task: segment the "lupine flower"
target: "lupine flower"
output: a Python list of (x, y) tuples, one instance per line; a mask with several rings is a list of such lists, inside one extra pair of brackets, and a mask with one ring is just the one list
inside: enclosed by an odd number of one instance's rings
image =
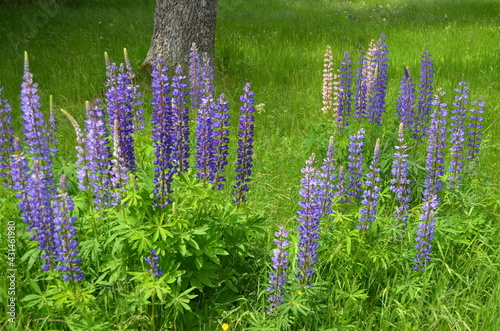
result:
[(197, 109), (201, 105), (201, 101), (203, 92), (203, 80), (201, 72), (201, 63), (197, 47), (193, 42), (189, 56), (189, 89), (191, 105), (191, 109)]
[(163, 272), (159, 267), (158, 258), (159, 260), (159, 255), (154, 253), (156, 253), (156, 249), (151, 249), (150, 252), (149, 256), (145, 257), (144, 258), (145, 261), (149, 263), (150, 269), (147, 269), (147, 272), (151, 274), (154, 278), (160, 277), (163, 273)]
[(152, 120), (152, 138), (155, 151), (154, 169), (155, 175), (153, 181), (155, 185), (154, 193), (156, 197), (159, 206), (165, 206), (166, 203), (170, 203), (169, 195), (173, 192), (171, 188), (171, 183), (173, 179), (172, 162), (171, 163), (173, 145), (171, 133), (169, 129), (172, 125), (173, 114), (172, 114), (169, 78), (167, 74), (168, 69), (163, 64), (163, 59), (158, 58), (153, 65), (152, 76), (152, 93), (153, 97), (151, 103), (153, 107)]
[[(333, 65), (333, 58), (331, 49), (328, 44), (324, 57), (323, 82), (323, 89), (322, 93), (323, 103), (322, 111), (326, 114), (331, 112), (333, 107), (333, 86), (334, 82)], [(333, 115), (335, 123), (337, 121), (337, 114), (334, 113)]]
[(84, 191), (88, 189), (89, 176), (88, 171), (88, 152), (85, 147), (85, 143), (83, 134), (81, 129), (79, 125), (73, 117), (65, 110), (61, 108), (61, 111), (68, 119), (74, 128), (76, 135), (76, 139), (77, 145), (74, 147), (77, 151), (77, 159), (76, 164), (78, 165), (77, 172), (78, 183), (79, 189)]
[(429, 118), (432, 109), (433, 95), (433, 88), (434, 76), (433, 61), (428, 50), (423, 52), (421, 61), (420, 74), (420, 80), (418, 100), (417, 110), (417, 114), (414, 120), (414, 124), (411, 129), (414, 138), (420, 140), (428, 134)]
[(298, 228), (299, 236), (299, 251), (297, 255), (298, 272), (296, 276), (300, 281), (300, 285), (312, 287), (311, 277), (315, 272), (315, 264), (317, 260), (317, 253), (319, 237), (319, 230), (320, 219), (322, 215), (321, 196), (321, 189), (320, 191), (317, 175), (317, 171), (314, 165), (315, 154), (313, 154), (306, 162), (306, 166), (301, 171), (304, 175), (301, 181), (302, 188), (299, 193), (302, 199), (299, 203), (300, 208), (298, 212), (299, 215), (298, 220), (299, 224)]
[(334, 152), (334, 142), (333, 137), (330, 137), (327, 153), (322, 165), (321, 170), (318, 174), (319, 178), (320, 178), (319, 183), (322, 192), (321, 196), (323, 197), (322, 206), (322, 214), (325, 215), (332, 213), (332, 205), (334, 201), (336, 194), (336, 190), (335, 185), (336, 175), (334, 174), (336, 170), (336, 161), (333, 154)]
[(277, 248), (273, 250), (272, 265), (274, 272), (269, 274), (269, 282), (270, 286), (268, 287), (267, 291), (271, 293), (267, 301), (271, 303), (271, 307), (265, 313), (269, 314), (273, 312), (275, 308), (282, 304), (284, 301), (285, 292), (283, 287), (286, 283), (286, 279), (288, 264), (288, 256), (289, 252), (285, 248), (289, 246), (288, 235), (288, 231), (284, 229), (284, 225), (278, 225), (279, 231), (274, 233), (275, 237), (274, 241), (277, 247)]
[(344, 166), (340, 166), (339, 168), (339, 172), (338, 179), (336, 187), (336, 195), (340, 198), (339, 202), (343, 203), (349, 201), (346, 180), (345, 172), (345, 168)]
[(15, 196), (16, 198), (20, 199), (18, 206), (21, 212), (21, 216), (26, 224), (32, 224), (31, 215), (30, 211), (34, 208), (32, 206), (33, 204), (32, 197), (28, 196), (29, 190), (28, 182), (30, 169), (28, 159), (24, 156), (19, 138), (15, 137), (13, 143), (14, 141), (13, 153), (10, 159), (10, 176), (12, 180), (12, 184), (11, 188), (16, 191)]
[(399, 117), (399, 122), (404, 124), (413, 132), (415, 123), (418, 122), (418, 118), (415, 118), (416, 114), (415, 106), (416, 94), (415, 84), (411, 78), (409, 68), (405, 67), (403, 76), (401, 80), (400, 89), (396, 107), (396, 111)]
[(348, 165), (347, 169), (348, 175), (348, 195), (351, 199), (351, 203), (360, 198), (362, 190), (362, 183), (361, 179), (363, 171), (363, 167), (364, 157), (362, 151), (365, 130), (361, 129), (354, 135), (349, 136), (349, 144), (348, 153), (349, 151), (348, 160)]
[(185, 172), (189, 167), (188, 158), (190, 154), (189, 139), (189, 125), (188, 108), (186, 104), (186, 97), (189, 93), (186, 89), (188, 85), (185, 81), (186, 77), (183, 75), (182, 66), (178, 65), (176, 69), (175, 74), (172, 78), (171, 89), (172, 87), (172, 121), (173, 125), (172, 134), (172, 142), (173, 146), (172, 157), (174, 172)]
[(210, 63), (210, 59), (206, 53), (204, 53), (202, 57), (202, 68), (201, 66), (203, 90), (202, 99), (205, 99), (210, 100), (214, 99), (214, 88), (215, 88), (213, 83), (214, 77), (213, 72), (213, 68)]
[(196, 167), (198, 171), (196, 175), (197, 178), (203, 179), (204, 185), (208, 181), (213, 181), (215, 174), (215, 155), (216, 151), (214, 148), (214, 126), (213, 122), (214, 116), (214, 108), (215, 106), (212, 101), (204, 98), (200, 106), (196, 120), (197, 124), (196, 129), (196, 146), (197, 150), (196, 157)]
[(450, 149), (451, 154), (451, 158), (449, 170), (450, 173), (448, 186), (451, 188), (455, 188), (460, 185), (462, 178), (462, 173), (464, 166), (464, 157), (465, 133), (466, 129), (465, 122), (467, 115), (468, 93), (468, 88), (465, 81), (459, 82), (459, 88), (454, 90), (459, 94), (455, 96), (456, 101), (452, 103), (454, 107), (452, 111), (453, 116), (451, 118), (452, 121), (450, 125), (450, 142), (452, 146)]
[(435, 214), (438, 207), (438, 201), (437, 197), (431, 193), (428, 199), (422, 206), (423, 211), (420, 217), (420, 222), (418, 226), (417, 236), (416, 239), (417, 243), (415, 247), (417, 251), (417, 255), (414, 261), (413, 269), (417, 271), (421, 271), (425, 269), (427, 264), (430, 260), (430, 256), (432, 249), (432, 244), (434, 239), (435, 223), (436, 223)]
[(38, 84), (33, 82), (33, 76), (29, 70), (29, 62), (27, 53), (25, 51), (25, 57), (23, 81), (21, 88), (21, 106), (22, 114), (21, 116), (23, 120), (22, 125), (22, 130), (25, 136), (26, 153), (32, 161), (38, 161), (39, 170), (44, 173), (44, 177), (47, 181), (50, 188), (50, 192), (54, 193), (54, 178), (52, 172), (52, 162), (50, 158), (51, 152), (48, 142), (47, 135), (47, 128), (44, 120), (44, 116), (39, 110), (41, 106), (38, 93)]
[(373, 61), (375, 66), (374, 84), (369, 102), (368, 117), (370, 122), (378, 125), (382, 125), (381, 122), (382, 115), (385, 110), (385, 99), (388, 81), (388, 59), (387, 55), (389, 51), (386, 42), (385, 34), (382, 32), (376, 44)]
[(481, 124), (484, 119), (481, 115), (484, 111), (484, 106), (485, 102), (482, 100), (475, 100), (470, 104), (473, 106), (470, 110), (470, 114), (468, 120), (469, 122), (467, 128), (468, 128), (467, 135), (467, 159), (470, 165), (477, 159), (482, 139), (481, 137), (483, 133), (482, 129), (483, 125)]
[(107, 70), (106, 74), (108, 78), (105, 85), (109, 88), (105, 94), (109, 119), (111, 127), (111, 132), (115, 132), (114, 123), (119, 124), (117, 129), (120, 148), (120, 152), (127, 169), (134, 171), (136, 168), (136, 164), (134, 150), (134, 142), (132, 134), (134, 133), (133, 114), (133, 109), (134, 101), (131, 93), (129, 76), (123, 64), (118, 67), (115, 63), (110, 63), (106, 53)]
[(438, 200), (438, 194), (442, 189), (443, 182), (441, 178), (444, 174), (444, 157), (446, 142), (446, 120), (447, 112), (446, 108), (447, 104), (440, 101), (444, 94), (440, 89), (433, 102), (435, 108), (431, 116), (430, 126), (428, 132), (428, 151), (426, 159), (426, 169), (428, 173), (428, 176), (424, 183), (425, 187), (423, 195), (424, 202), (429, 200), (431, 196), (435, 196)]
[(338, 86), (338, 93), (336, 106), (338, 115), (338, 127), (343, 128), (349, 124), (348, 119), (351, 113), (352, 95), (352, 62), (347, 51), (346, 51), (339, 69), (339, 74), (337, 75), (339, 83)]
[(11, 111), (11, 107), (6, 99), (2, 99), (2, 95), (3, 87), (0, 87), (0, 182), (8, 182), (10, 166), (10, 160), (14, 147), (14, 141), (13, 132)]
[(252, 115), (255, 111), (254, 106), (253, 91), (250, 90), (251, 86), (248, 82), (243, 89), (244, 93), (240, 98), (240, 100), (244, 104), (240, 109), (243, 114), (239, 117), (238, 150), (236, 183), (234, 186), (235, 190), (233, 194), (236, 195), (235, 202), (239, 204), (246, 201), (246, 193), (248, 190), (248, 185), (247, 183), (251, 181), (251, 175), (254, 135), (254, 116)]
[(366, 176), (367, 178), (364, 183), (365, 187), (363, 194), (363, 198), (361, 202), (363, 206), (360, 211), (361, 215), (359, 219), (360, 225), (357, 226), (359, 230), (369, 230), (369, 223), (373, 222), (376, 218), (377, 208), (379, 196), (380, 188), (377, 184), (381, 179), (379, 175), (380, 171), (380, 168), (378, 168), (378, 162), (380, 150), (380, 141), (381, 140), (377, 139), (375, 147), (372, 161), (369, 167), (370, 171)]
[(376, 50), (376, 46), (374, 40), (371, 40), (368, 51), (362, 51), (358, 62), (359, 66), (356, 70), (355, 101), (355, 106), (354, 117), (360, 121), (363, 119), (368, 117), (368, 107), (369, 97), (372, 95), (372, 91), (374, 87), (376, 78), (376, 65), (374, 61), (374, 58)]
[(113, 158), (111, 161), (111, 181), (115, 189), (119, 191), (123, 191), (125, 186), (127, 183), (129, 178), (127, 174), (128, 169), (127, 168), (121, 152), (121, 147), (119, 141), (119, 135), (118, 131), (119, 129), (118, 120), (115, 120), (114, 130), (113, 135)]
[(110, 173), (112, 155), (109, 145), (109, 132), (106, 123), (105, 114), (105, 110), (102, 106), (100, 100), (95, 100), (92, 107), (88, 101), (86, 104), (86, 112), (85, 129), (86, 133), (85, 142), (85, 146), (87, 153), (87, 164), (89, 180), (89, 185), (94, 194), (95, 209), (99, 209), (115, 205), (119, 203), (119, 196), (116, 192), (112, 192), (111, 171)]
[(128, 84), (126, 90), (130, 100), (131, 100), (133, 119), (134, 132), (140, 132), (144, 127), (145, 118), (144, 115), (144, 110), (141, 106), (143, 101), (139, 99), (142, 95), (139, 89), (140, 89), (140, 85), (136, 85), (134, 82), (136, 75), (133, 69), (129, 59), (128, 53), (126, 48), (124, 48), (124, 58), (125, 62), (126, 74), (128, 78)]
[(398, 135), (398, 144), (395, 148), (394, 158), (391, 171), (393, 178), (391, 179), (389, 189), (395, 193), (395, 198), (398, 203), (395, 208), (396, 209), (392, 217), (397, 220), (396, 227), (401, 229), (401, 236), (405, 233), (406, 226), (408, 218), (409, 203), (411, 198), (410, 193), (410, 180), (408, 177), (408, 154), (406, 154), (407, 145), (404, 141), (404, 131), (403, 133), (404, 124), (400, 123)]
[(221, 94), (215, 107), (213, 123), (214, 125), (214, 140), (213, 140), (215, 152), (215, 177), (213, 181), (214, 185), (212, 188), (215, 189), (222, 190), (224, 186), (225, 178), (222, 174), (228, 162), (227, 162), (229, 138), (229, 108), (228, 103), (225, 99), (225, 95)]
[(76, 257), (79, 254), (78, 243), (75, 239), (77, 232), (73, 224), (76, 218), (69, 215), (74, 210), (74, 206), (72, 197), (68, 195), (67, 190), (66, 176), (62, 174), (60, 182), (60, 194), (56, 196), (53, 202), (54, 224), (54, 243), (57, 263), (56, 270), (63, 272), (62, 276), (64, 281), (70, 281), (74, 280), (79, 281), (83, 280), (84, 275), (79, 266), (82, 261)]

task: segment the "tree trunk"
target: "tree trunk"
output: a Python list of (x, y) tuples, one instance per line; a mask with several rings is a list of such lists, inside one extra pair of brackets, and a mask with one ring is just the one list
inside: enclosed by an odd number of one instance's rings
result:
[(192, 43), (196, 43), (200, 53), (206, 53), (213, 58), (215, 42), (216, 19), (218, 0), (157, 0), (155, 12), (154, 29), (150, 48), (142, 67), (148, 67), (159, 55), (165, 60), (165, 64), (170, 66), (187, 62), (188, 57)]

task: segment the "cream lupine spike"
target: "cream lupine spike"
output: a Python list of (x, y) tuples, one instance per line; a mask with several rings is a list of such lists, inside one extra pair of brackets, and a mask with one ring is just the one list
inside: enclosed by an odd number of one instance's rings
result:
[(79, 125), (73, 117), (65, 110), (61, 108), (61, 112), (66, 116), (74, 128), (76, 135), (77, 142), (79, 145), (83, 145), (84, 141), (82, 131)]
[(334, 77), (333, 70), (333, 59), (332, 52), (330, 46), (327, 46), (324, 58), (323, 83), (323, 89), (322, 93), (323, 99), (323, 104), (322, 111), (326, 114), (332, 110), (333, 102), (332, 98), (333, 94), (333, 81)]

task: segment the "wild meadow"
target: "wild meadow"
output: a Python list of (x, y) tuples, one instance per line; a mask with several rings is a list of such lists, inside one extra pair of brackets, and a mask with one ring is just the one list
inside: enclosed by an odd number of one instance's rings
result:
[(0, 271), (1, 329), (11, 330), (500, 330), (500, 222), (499, 158), (500, 52), (499, 3), (485, 0), (429, 1), (219, 0), (215, 59), (208, 59), (193, 46), (189, 62), (168, 68), (159, 58), (148, 72), (139, 69), (148, 49), (153, 26), (154, 0), (71, 0), (66, 3), (0, 3), (0, 122), (0, 223)]

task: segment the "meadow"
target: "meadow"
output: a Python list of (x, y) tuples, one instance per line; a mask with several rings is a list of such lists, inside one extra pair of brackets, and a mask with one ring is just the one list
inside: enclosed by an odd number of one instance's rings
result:
[[(500, 109), (500, 29), (497, 18), (500, 6), (496, 1), (363, 1), (283, 0), (263, 1), (219, 0), (214, 75), (215, 96), (224, 92), (230, 108), (229, 155), (224, 175), (227, 181), (224, 190), (213, 190), (204, 179), (196, 178), (195, 113), (191, 112), (191, 170), (173, 179), (172, 203), (159, 207), (155, 196), (152, 128), (154, 92), (151, 74), (138, 70), (148, 49), (153, 26), (154, 1), (72, 0), (65, 4), (0, 3), (1, 97), (11, 103), (14, 136), (23, 137), (20, 96), (25, 51), (29, 53), (30, 71), (38, 84), (42, 112), (48, 113), (51, 94), (57, 123), (57, 154), (52, 158), (57, 181), (64, 174), (69, 184), (57, 197), (72, 197), (83, 280), (63, 280), (58, 270), (41, 271), (40, 249), (27, 232), (13, 185), (2, 185), (0, 220), (7, 225), (2, 231), (0, 264), (8, 266), (10, 256), (16, 256), (16, 314), (14, 323), (3, 313), (0, 323), (5, 330), (227, 330), (500, 330), (499, 193), (500, 125), (496, 115)], [(64, 108), (83, 129), (86, 116), (85, 102), (107, 97), (105, 51), (112, 62), (123, 63), (123, 48), (127, 48), (135, 83), (141, 86), (146, 128), (134, 134), (138, 168), (120, 193), (120, 203), (96, 211), (91, 192), (79, 188), (75, 129), (59, 108)], [(395, 227), (394, 210), (400, 200), (390, 188), (399, 127), (398, 106), (401, 79), (407, 66), (418, 88), (421, 55), (426, 49), (432, 56), (434, 73), (433, 94), (440, 88), (446, 93), (432, 109), (447, 108), (448, 141), (444, 142), (444, 173), (433, 180), (445, 185), (436, 193), (439, 204), (429, 216), (425, 197), (429, 187), (427, 163), (431, 135), (415, 140), (405, 126), (410, 197), (406, 230)], [(322, 85), (325, 48), (330, 45), (335, 71), (348, 50), (355, 74), (361, 52), (384, 33), (388, 45), (385, 100), (380, 126), (351, 114), (348, 126), (339, 130), (331, 113), (323, 113)], [(312, 208), (307, 194), (320, 199), (313, 185), (307, 186), (308, 171), (305, 163), (315, 152), (317, 171), (330, 156), (338, 183), (340, 166), (349, 167), (352, 145), (361, 129), (365, 129), (360, 196), (334, 195), (330, 210), (318, 216), (317, 247), (314, 275), (308, 275), (303, 269), (304, 227), (300, 228), (298, 211)], [(482, 141), (478, 157), (468, 162), (459, 185), (452, 184), (453, 140), (453, 102), (462, 81), (468, 82), (468, 111), (475, 99), (484, 101)], [(253, 98), (254, 118), (253, 164), (245, 200), (235, 204), (232, 195), (240, 162), (237, 140), (245, 82), (251, 83)], [(289, 255), (287, 281), (273, 290), (282, 298), (270, 314), (269, 273), (282, 273), (283, 257), (277, 258), (275, 235), (279, 224), (289, 231), (289, 245), (284, 246), (283, 230), (278, 238)], [(431, 257), (422, 270), (414, 270), (419, 221), (427, 225), (436, 219)], [(365, 191), (378, 192), (370, 229), (357, 229), (370, 201)], [(10, 278), (2, 277), (0, 299), (6, 308), (13, 295), (9, 294)], [(10, 224), (15, 221), (15, 255), (9, 255)], [(380, 139), (378, 163), (373, 161), (376, 139)], [(329, 149), (329, 137), (333, 136), (333, 150)], [(8, 268), (2, 268), (2, 275), (9, 275)]]

